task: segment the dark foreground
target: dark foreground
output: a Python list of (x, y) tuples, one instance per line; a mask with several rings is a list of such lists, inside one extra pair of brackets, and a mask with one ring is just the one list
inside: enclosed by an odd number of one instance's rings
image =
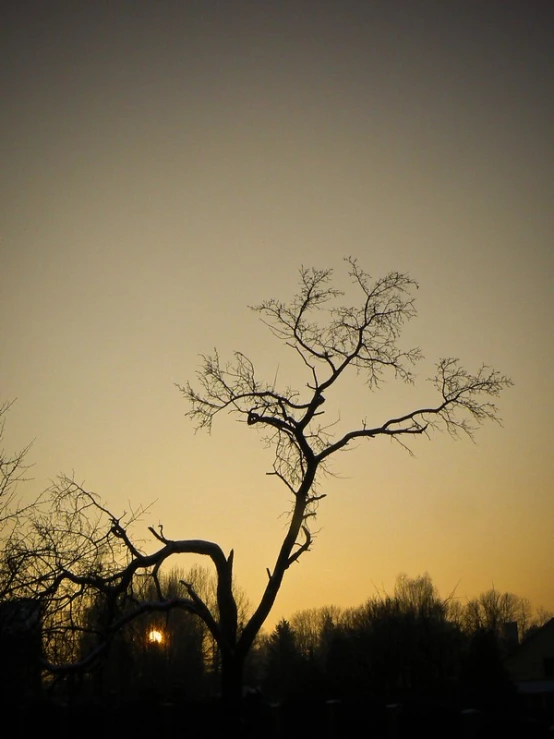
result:
[(248, 739), (339, 739), (350, 737), (369, 739), (407, 739), (415, 736), (433, 739), (554, 739), (554, 730), (549, 730), (548, 723), (519, 715), (502, 715), (468, 710), (460, 711), (438, 704), (389, 705), (383, 706), (366, 701), (291, 701), (278, 705), (254, 698), (245, 701), (241, 718), (232, 720), (224, 715), (217, 701), (159, 705), (148, 704), (148, 700), (127, 702), (112, 706), (92, 703), (65, 706), (45, 702), (19, 706), (4, 706), (3, 714), (5, 724), (9, 716), (12, 726), (10, 737), (25, 739), (31, 736), (55, 734), (58, 739), (72, 739), (76, 736), (98, 737), (102, 739), (189, 737), (196, 739), (220, 739), (238, 736)]

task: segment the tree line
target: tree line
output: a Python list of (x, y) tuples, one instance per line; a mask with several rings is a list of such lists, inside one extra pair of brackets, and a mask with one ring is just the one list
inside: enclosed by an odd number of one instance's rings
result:
[(511, 651), (553, 615), (541, 608), (534, 612), (528, 600), (511, 593), (502, 593), (493, 588), (465, 602), (453, 597), (441, 598), (428, 573), (412, 578), (402, 574), (398, 577), (392, 594), (375, 595), (357, 608), (326, 607), (301, 611), (279, 622), (271, 634), (263, 638), (260, 650), (263, 655), (262, 684), (266, 693), (276, 699), (282, 700), (314, 691), (329, 698), (372, 696), (377, 700), (386, 703), (423, 698), (490, 709), (508, 705), (514, 699), (514, 687), (504, 667), (504, 660)]
[[(329, 606), (302, 610), (280, 620), (273, 630), (259, 632), (245, 666), (245, 694), (276, 703), (311, 700), (374, 700), (376, 704), (421, 700), (433, 700), (461, 707), (470, 706), (487, 710), (512, 710), (516, 690), (503, 664), (507, 655), (554, 615), (541, 608), (533, 610), (528, 599), (492, 588), (463, 602), (453, 594), (442, 598), (428, 573), (414, 577), (399, 574), (392, 593), (378, 593), (356, 608)], [(196, 702), (220, 695), (221, 657), (217, 643), (203, 622), (185, 609), (147, 610), (123, 624), (107, 650), (87, 668), (89, 654), (96, 648), (106, 615), (107, 601), (97, 597), (83, 606), (82, 627), (70, 640), (65, 629), (57, 630), (55, 620), (45, 624), (43, 636), (60, 663), (84, 668), (51, 671), (42, 689), (55, 700), (83, 702), (116, 703), (147, 701), (151, 704)], [(175, 569), (158, 574), (165, 593), (178, 598), (190, 584), (216, 609), (216, 583), (207, 568), (195, 567), (188, 571)], [(142, 603), (149, 603), (157, 597), (147, 577), (135, 597)], [(243, 595), (240, 617), (247, 619), (249, 606)]]

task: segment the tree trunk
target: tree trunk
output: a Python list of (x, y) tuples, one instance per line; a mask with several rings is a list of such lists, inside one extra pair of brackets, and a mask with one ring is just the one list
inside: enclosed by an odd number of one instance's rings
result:
[(221, 655), (221, 693), (223, 716), (226, 726), (238, 728), (242, 721), (243, 717), (242, 713), (243, 705), (243, 684), (245, 657), (242, 653), (228, 652), (224, 650)]

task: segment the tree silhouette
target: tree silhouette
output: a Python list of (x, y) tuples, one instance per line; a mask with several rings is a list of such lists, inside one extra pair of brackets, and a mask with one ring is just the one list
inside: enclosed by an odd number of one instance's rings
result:
[(366, 700), (371, 695), (383, 704), (402, 701), (408, 698), (451, 697), (452, 689), (458, 675), (462, 641), (460, 629), (448, 617), (450, 599), (441, 598), (428, 573), (413, 579), (402, 573), (397, 577), (393, 595), (384, 594), (373, 596), (360, 607), (343, 611), (328, 608), (312, 609), (297, 613), (289, 620), (296, 634), (297, 650), (302, 650), (301, 627), (307, 622), (314, 625), (310, 637), (310, 651), (319, 657), (320, 671), (324, 674), (329, 696), (343, 700), (355, 696)]
[(265, 653), (265, 669), (264, 692), (273, 699), (282, 700), (294, 694), (303, 672), (304, 662), (303, 656), (298, 649), (295, 633), (287, 619), (282, 619), (268, 637)]
[[(25, 481), (29, 465), (25, 463), (31, 444), (15, 452), (4, 449), (6, 417), (13, 405), (14, 400), (0, 403), (0, 537), (1, 547), (4, 551), (8, 546), (14, 532), (18, 527), (22, 518), (40, 501), (40, 496), (32, 501), (24, 503), (18, 496), (17, 490), (19, 484)], [(2, 557), (0, 561), (0, 600), (8, 595), (14, 574), (6, 564), (6, 560)]]
[[(149, 529), (159, 548), (146, 554), (131, 539), (129, 524), (133, 517), (116, 516), (72, 479), (62, 479), (55, 492), (59, 512), (64, 505), (71, 510), (71, 534), (87, 545), (72, 549), (71, 556), (60, 557), (57, 549), (66, 547), (68, 520), (64, 520), (65, 543), (54, 535), (58, 524), (38, 522), (33, 538), (20, 542), (20, 554), (41, 550), (40, 562), (34, 562), (30, 588), (60, 609), (92, 589), (103, 592), (111, 606), (105, 636), (107, 640), (130, 619), (147, 611), (182, 608), (201, 618), (217, 643), (221, 657), (221, 692), (227, 705), (236, 706), (240, 699), (245, 659), (273, 606), (287, 570), (311, 548), (313, 542), (312, 523), (323, 495), (318, 487), (333, 455), (347, 448), (352, 442), (387, 437), (407, 448), (409, 441), (442, 426), (453, 436), (470, 435), (486, 420), (499, 420), (495, 399), (512, 381), (484, 364), (473, 375), (452, 357), (437, 361), (430, 401), (371, 424), (364, 420), (345, 432), (339, 432), (332, 419), (326, 419), (326, 401), (350, 375), (361, 375), (370, 391), (378, 390), (383, 380), (392, 378), (411, 385), (415, 379), (413, 367), (423, 357), (419, 348), (401, 348), (399, 341), (406, 322), (415, 317), (414, 292), (418, 285), (407, 275), (395, 271), (373, 281), (352, 257), (345, 261), (357, 302), (341, 302), (345, 294), (334, 286), (331, 269), (300, 268), (299, 290), (288, 303), (272, 298), (252, 307), (278, 342), (294, 352), (305, 378), (296, 389), (257, 379), (254, 362), (238, 351), (228, 363), (217, 352), (203, 357), (195, 382), (178, 385), (196, 429), (210, 430), (218, 415), (228, 412), (257, 431), (274, 453), (271, 474), (279, 479), (293, 499), (287, 529), (272, 566), (267, 568), (267, 584), (259, 602), (247, 620), (239, 619), (233, 585), (233, 551), (226, 555), (217, 543), (200, 539), (172, 540), (162, 530)], [(168, 597), (160, 590), (158, 574), (163, 563), (175, 554), (189, 553), (209, 557), (215, 568), (217, 580), (215, 607), (206, 602), (190, 583), (185, 583), (186, 595)], [(134, 609), (121, 609), (121, 602), (132, 590), (134, 578), (139, 574), (149, 574), (156, 584), (157, 599), (135, 603)]]

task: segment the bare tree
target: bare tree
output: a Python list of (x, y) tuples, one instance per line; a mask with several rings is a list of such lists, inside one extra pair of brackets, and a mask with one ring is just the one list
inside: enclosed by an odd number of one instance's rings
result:
[[(189, 415), (198, 428), (210, 430), (216, 415), (225, 411), (236, 415), (247, 424), (261, 429), (264, 439), (275, 451), (272, 473), (280, 479), (294, 496), (288, 529), (272, 568), (268, 570), (268, 582), (259, 604), (240, 635), (236, 637), (231, 601), (227, 634), (234, 634), (230, 644), (223, 638), (220, 645), (230, 664), (231, 682), (239, 678), (241, 661), (272, 608), (286, 571), (312, 544), (311, 521), (315, 513), (315, 506), (324, 496), (317, 492), (318, 475), (325, 471), (330, 457), (356, 440), (386, 436), (406, 445), (407, 440), (442, 426), (453, 436), (465, 434), (471, 437), (479, 425), (488, 420), (499, 420), (494, 400), (511, 382), (507, 377), (484, 365), (473, 374), (464, 369), (457, 359), (449, 358), (439, 360), (432, 382), (436, 400), (371, 426), (365, 422), (335, 438), (332, 426), (323, 421), (326, 398), (350, 370), (363, 375), (370, 391), (377, 389), (387, 374), (409, 385), (414, 382), (413, 366), (423, 357), (419, 348), (402, 349), (398, 341), (405, 323), (416, 315), (413, 293), (417, 285), (408, 275), (395, 272), (373, 281), (353, 258), (347, 261), (349, 275), (359, 296), (357, 305), (339, 303), (344, 294), (332, 286), (332, 271), (301, 268), (299, 291), (288, 304), (272, 298), (254, 307), (276, 338), (297, 354), (308, 376), (308, 381), (303, 390), (281, 389), (257, 379), (253, 362), (241, 353), (236, 353), (232, 362), (222, 363), (217, 353), (204, 357), (198, 376), (199, 390), (189, 383), (179, 388), (190, 405)], [(232, 555), (225, 566), (231, 579)]]
[(500, 638), (504, 636), (505, 629), (511, 624), (516, 623), (519, 638), (522, 639), (531, 622), (532, 609), (529, 600), (508, 592), (502, 593), (493, 587), (465, 603), (461, 622), (468, 633), (474, 633), (480, 631), (488, 631), (494, 633)]
[(16, 573), (6, 565), (6, 560), (3, 555), (10, 546), (11, 540), (17, 527), (21, 526), (22, 521), (32, 508), (39, 503), (41, 496), (36, 497), (31, 501), (25, 501), (18, 493), (18, 486), (27, 480), (26, 476), (29, 466), (26, 461), (31, 444), (17, 451), (8, 451), (4, 448), (6, 416), (14, 404), (14, 400), (0, 404), (0, 599), (4, 600), (9, 597), (14, 577)]
[(24, 480), (27, 468), (26, 457), (31, 446), (29, 445), (16, 452), (9, 452), (3, 448), (6, 417), (14, 401), (0, 404), (0, 446), (0, 482), (0, 534), (10, 520), (12, 520), (21, 506), (18, 502), (16, 496), (18, 483)]
[[(267, 568), (267, 583), (259, 602), (248, 619), (240, 623), (233, 587), (233, 550), (227, 556), (216, 543), (200, 539), (175, 540), (166, 538), (162, 529), (149, 529), (159, 547), (147, 555), (131, 540), (126, 518), (114, 516), (73, 480), (66, 479), (57, 493), (64, 502), (77, 500), (70, 526), (78, 531), (83, 516), (100, 513), (108, 523), (79, 532), (87, 546), (66, 560), (47, 557), (61, 542), (40, 549), (38, 540), (30, 548), (42, 552), (34, 579), (46, 598), (66, 606), (90, 590), (101, 590), (112, 604), (106, 635), (113, 634), (120, 625), (145, 610), (185, 608), (202, 619), (220, 649), (222, 665), (222, 696), (230, 706), (240, 699), (245, 659), (273, 606), (287, 570), (313, 545), (312, 523), (318, 502), (324, 497), (318, 486), (332, 456), (348, 447), (353, 442), (387, 437), (407, 448), (409, 441), (441, 427), (454, 436), (472, 435), (482, 422), (499, 419), (494, 399), (511, 384), (509, 378), (484, 365), (471, 374), (453, 357), (437, 361), (430, 401), (371, 424), (364, 421), (344, 432), (325, 418), (325, 401), (353, 373), (362, 376), (370, 392), (379, 389), (382, 380), (393, 378), (408, 385), (414, 382), (413, 366), (423, 357), (419, 348), (402, 348), (399, 342), (403, 326), (416, 315), (414, 294), (417, 284), (406, 274), (393, 272), (373, 281), (353, 258), (346, 259), (347, 270), (357, 298), (355, 304), (343, 302), (344, 294), (332, 285), (333, 270), (301, 268), (298, 293), (287, 303), (272, 298), (252, 307), (277, 340), (294, 352), (307, 379), (296, 389), (257, 379), (254, 363), (240, 351), (224, 363), (217, 352), (203, 357), (196, 383), (177, 386), (189, 407), (188, 415), (198, 429), (210, 430), (217, 415), (228, 413), (257, 430), (275, 453), (270, 473), (283, 483), (292, 499), (286, 532), (272, 566)], [(186, 597), (166, 598), (159, 588), (157, 601), (133, 602), (133, 608), (121, 609), (121, 600), (132, 592), (133, 578), (139, 573), (149, 573), (154, 579), (167, 558), (183, 552), (210, 557), (217, 575), (216, 607), (211, 607), (196, 591), (193, 583), (186, 583)], [(45, 521), (41, 534), (47, 542), (52, 528)]]
[(342, 612), (340, 608), (336, 606), (325, 606), (317, 608), (304, 609), (293, 614), (289, 620), (290, 624), (296, 635), (296, 641), (298, 649), (304, 656), (309, 656), (314, 654), (320, 649), (324, 634), (326, 629), (340, 623)]

